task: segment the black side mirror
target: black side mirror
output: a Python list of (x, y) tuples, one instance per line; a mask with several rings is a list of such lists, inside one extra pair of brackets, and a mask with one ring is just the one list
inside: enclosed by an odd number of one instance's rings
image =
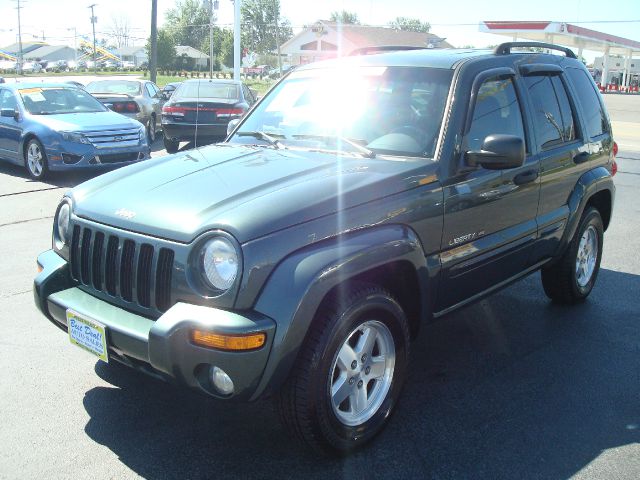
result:
[(18, 111), (17, 109), (9, 108), (2, 108), (0, 111), (0, 116), (5, 117), (13, 118), (17, 119), (19, 115)]
[(525, 158), (525, 145), (524, 140), (520, 137), (512, 135), (500, 134), (488, 135), (484, 140), (480, 151), (470, 151), (466, 152), (465, 156), (467, 163), (471, 166), (479, 165), (486, 169), (497, 170), (515, 168), (523, 165)]

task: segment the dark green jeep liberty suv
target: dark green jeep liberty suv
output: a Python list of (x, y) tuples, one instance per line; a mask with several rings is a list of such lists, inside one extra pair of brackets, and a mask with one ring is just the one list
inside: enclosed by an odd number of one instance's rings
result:
[[(277, 84), (233, 129), (225, 143), (162, 157), (102, 175), (76, 187), (64, 196), (54, 220), (52, 249), (40, 255), (34, 287), (35, 303), (52, 323), (68, 332), (71, 342), (107, 361), (112, 360), (222, 399), (250, 400), (273, 395), (284, 423), (296, 436), (323, 452), (347, 452), (370, 440), (385, 425), (399, 398), (408, 368), (410, 341), (423, 323), (477, 300), (539, 269), (546, 294), (556, 302), (573, 303), (586, 299), (594, 285), (614, 201), (615, 146), (607, 113), (591, 76), (571, 50), (547, 44), (509, 43), (490, 51), (450, 50), (417, 50), (348, 57), (298, 68)], [(523, 45), (560, 51), (564, 54), (511, 52)]]

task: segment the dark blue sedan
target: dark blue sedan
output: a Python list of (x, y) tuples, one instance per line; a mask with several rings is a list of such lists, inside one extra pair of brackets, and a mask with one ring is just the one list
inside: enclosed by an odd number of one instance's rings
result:
[(81, 168), (103, 168), (107, 166), (121, 166), (149, 158), (150, 150), (143, 125), (137, 121), (111, 111), (84, 90), (68, 84), (5, 84), (0, 85), (0, 158), (26, 167), (31, 177), (39, 180), (45, 177), (48, 171), (62, 171)]

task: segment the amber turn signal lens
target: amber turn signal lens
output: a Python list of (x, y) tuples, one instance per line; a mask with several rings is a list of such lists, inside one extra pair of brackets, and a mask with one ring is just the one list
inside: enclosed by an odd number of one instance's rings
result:
[(191, 341), (196, 345), (209, 348), (230, 351), (242, 351), (258, 349), (264, 345), (266, 338), (266, 334), (261, 332), (245, 335), (226, 335), (198, 330), (191, 331)]
[(40, 263), (37, 263), (37, 269), (38, 273), (41, 273), (42, 272), (44, 268), (43, 267)]

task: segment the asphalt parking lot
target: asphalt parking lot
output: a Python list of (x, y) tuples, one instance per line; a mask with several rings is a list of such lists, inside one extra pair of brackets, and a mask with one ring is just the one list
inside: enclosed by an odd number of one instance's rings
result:
[[(550, 304), (543, 292), (537, 273), (495, 295), (423, 328), (413, 345), (411, 372), (400, 406), (386, 430), (369, 447), (346, 459), (317, 459), (285, 434), (269, 401), (246, 404), (228, 404), (211, 400), (111, 364), (105, 365), (70, 344), (68, 338), (34, 308), (31, 288), (37, 253), (50, 248), (52, 215), (65, 189), (84, 180), (86, 175), (55, 176), (45, 183), (31, 182), (23, 170), (0, 162), (0, 370), (0, 478), (90, 478), (94, 479), (153, 478), (337, 478), (640, 479), (640, 216), (640, 96), (607, 95), (605, 99), (614, 123), (614, 133), (620, 146), (616, 204), (612, 224), (605, 236), (605, 246), (598, 284), (587, 302), (569, 309)], [(153, 156), (164, 155), (161, 139), (154, 146)]]

